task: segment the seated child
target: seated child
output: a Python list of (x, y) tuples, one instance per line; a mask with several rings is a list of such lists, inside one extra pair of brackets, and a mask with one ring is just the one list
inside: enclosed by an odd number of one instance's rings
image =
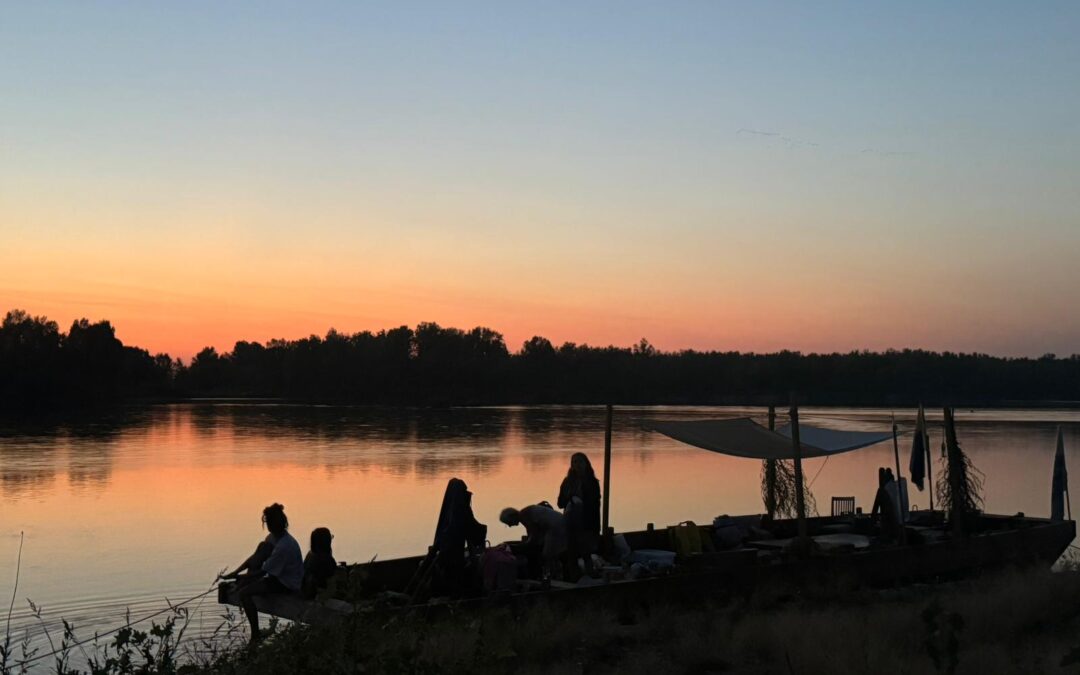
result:
[(310, 549), (304, 560), (304, 575), (302, 585), (302, 592), (305, 598), (313, 599), (319, 590), (326, 587), (329, 579), (333, 577), (337, 568), (337, 564), (332, 554), (331, 542), (333, 537), (329, 529), (321, 526), (312, 531), (310, 539)]

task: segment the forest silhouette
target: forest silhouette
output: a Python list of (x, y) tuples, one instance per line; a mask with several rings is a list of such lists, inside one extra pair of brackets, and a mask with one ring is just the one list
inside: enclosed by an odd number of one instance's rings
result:
[(193, 397), (267, 397), (306, 401), (399, 405), (582, 404), (784, 404), (793, 391), (804, 405), (994, 405), (1080, 401), (1080, 354), (1067, 357), (1014, 358), (905, 349), (824, 354), (784, 351), (768, 354), (686, 350), (674, 352), (658, 351), (645, 339), (630, 347), (598, 347), (568, 342), (558, 346), (537, 335), (511, 353), (501, 333), (484, 327), (462, 330), (430, 323), (349, 334), (331, 329), (326, 335), (263, 343), (239, 341), (230, 352), (219, 353), (212, 347), (203, 348), (189, 363), (121, 343), (109, 321), (76, 320), (65, 334), (54, 321), (13, 309), (0, 323), (0, 399), (8, 409), (46, 409), (129, 400), (172, 400)]

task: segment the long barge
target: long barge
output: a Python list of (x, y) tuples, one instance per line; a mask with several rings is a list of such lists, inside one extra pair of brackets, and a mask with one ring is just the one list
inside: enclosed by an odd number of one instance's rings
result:
[[(524, 578), (517, 581), (514, 590), (452, 600), (439, 599), (419, 601), (406, 592), (427, 556), (415, 556), (371, 562), (344, 568), (338, 574), (363, 577), (362, 589), (354, 589), (350, 599), (328, 597), (309, 601), (295, 594), (257, 597), (258, 611), (288, 620), (309, 623), (334, 621), (354, 612), (391, 612), (420, 609), (487, 606), (494, 603), (527, 602), (543, 598), (556, 602), (582, 602), (660, 598), (700, 598), (712, 595), (748, 593), (765, 585), (846, 589), (865, 587), (877, 588), (974, 576), (987, 571), (1016, 567), (1051, 567), (1075, 538), (1075, 522), (1028, 517), (984, 514), (971, 517), (963, 537), (950, 533), (940, 512), (921, 512), (907, 525), (905, 544), (878, 544), (872, 535), (874, 525), (868, 516), (807, 518), (810, 546), (798, 546), (795, 520), (776, 521), (769, 530), (770, 538), (748, 541), (733, 549), (676, 555), (667, 529), (649, 529), (621, 534), (632, 551), (670, 552), (673, 565), (633, 579), (630, 573), (631, 563), (622, 564), (622, 572), (578, 583), (548, 582)], [(219, 588), (219, 603), (239, 606), (235, 585), (224, 583)], [(700, 526), (703, 537), (710, 537), (710, 526)]]

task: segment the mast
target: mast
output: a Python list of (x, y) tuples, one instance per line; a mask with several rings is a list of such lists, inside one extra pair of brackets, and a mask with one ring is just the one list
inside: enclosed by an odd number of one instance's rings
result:
[(922, 432), (924, 436), (924, 445), (926, 457), (926, 469), (925, 469), (929, 501), (929, 506), (931, 512), (934, 508), (934, 484), (932, 479), (931, 468), (932, 461), (930, 447), (930, 438), (925, 419), (925, 414), (922, 404), (920, 404), (920, 415), (922, 418)]
[(610, 480), (613, 406), (609, 403), (606, 407), (606, 416), (604, 450), (603, 492), (602, 495), (602, 533), (606, 539), (609, 535)]
[[(766, 495), (766, 507), (769, 520), (773, 520), (775, 516), (776, 506), (776, 490), (777, 468), (777, 460), (768, 458), (765, 463)], [(768, 427), (770, 431), (775, 431), (775, 427), (776, 413), (774, 404), (768, 407)]]
[(892, 426), (892, 432), (894, 449), (894, 453), (896, 469), (896, 479), (898, 487), (901, 476), (901, 466), (898, 445), (898, 428), (894, 418), (893, 417)]
[(793, 400), (789, 411), (793, 446), (793, 448), (797, 518), (798, 536), (800, 540), (805, 540), (807, 536), (807, 528), (803, 487), (802, 452), (799, 433), (799, 426), (798, 409)]

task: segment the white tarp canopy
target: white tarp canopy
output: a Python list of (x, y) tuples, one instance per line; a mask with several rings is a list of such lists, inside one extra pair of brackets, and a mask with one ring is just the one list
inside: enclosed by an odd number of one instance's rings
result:
[[(684, 443), (714, 452), (741, 457), (760, 459), (794, 459), (790, 426), (784, 426), (774, 432), (748, 418), (718, 420), (662, 421), (650, 423), (649, 428)], [(867, 432), (835, 430), (799, 424), (800, 442), (803, 458), (821, 457), (850, 451), (875, 444), (892, 438), (892, 432)]]

